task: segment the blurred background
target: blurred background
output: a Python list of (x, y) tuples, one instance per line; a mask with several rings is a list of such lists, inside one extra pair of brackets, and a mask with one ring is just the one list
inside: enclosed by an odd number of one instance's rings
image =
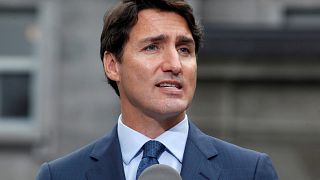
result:
[[(204, 26), (205, 32), (205, 41), (198, 58), (198, 83), (196, 95), (188, 113), (190, 118), (206, 133), (239, 145), (270, 154), (281, 180), (320, 180), (320, 174), (320, 9), (320, 0), (190, 0), (197, 16)], [(118, 98), (106, 82), (99, 56), (99, 40), (102, 27), (102, 18), (106, 10), (115, 4), (118, 0), (0, 0), (0, 180), (31, 180), (35, 178), (38, 168), (43, 162), (59, 157), (76, 149), (107, 133), (115, 124), (120, 113)]]

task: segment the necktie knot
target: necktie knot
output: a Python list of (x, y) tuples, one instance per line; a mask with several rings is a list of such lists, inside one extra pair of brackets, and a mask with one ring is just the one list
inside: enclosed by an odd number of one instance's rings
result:
[(161, 143), (157, 141), (153, 140), (149, 140), (151, 141), (146, 142), (142, 148), (143, 150), (143, 156), (140, 162), (139, 166), (137, 170), (136, 178), (137, 180), (143, 170), (150, 166), (155, 164), (159, 164), (158, 159), (165, 149), (165, 146)]
[(153, 140), (149, 140), (151, 141), (146, 142), (143, 147), (143, 158), (148, 157), (150, 157), (158, 159), (160, 155), (164, 152), (165, 148), (165, 146), (161, 143), (157, 141)]

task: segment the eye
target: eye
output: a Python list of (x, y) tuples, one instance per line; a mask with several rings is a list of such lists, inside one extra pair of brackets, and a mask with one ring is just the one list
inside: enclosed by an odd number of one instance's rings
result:
[(188, 55), (192, 53), (191, 52), (188, 48), (184, 47), (183, 48), (179, 48), (178, 51), (180, 53), (184, 55)]
[(154, 44), (150, 44), (152, 45), (149, 45), (142, 49), (145, 51), (155, 51), (159, 48)]

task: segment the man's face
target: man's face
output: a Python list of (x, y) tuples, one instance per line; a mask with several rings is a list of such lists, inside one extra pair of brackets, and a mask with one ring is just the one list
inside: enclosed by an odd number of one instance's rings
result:
[(167, 12), (151, 9), (139, 11), (138, 17), (138, 21), (130, 32), (128, 41), (124, 46), (122, 63), (118, 64), (119, 72), (119, 78), (117, 82), (119, 87), (122, 109), (131, 108), (130, 112), (140, 113), (156, 119), (165, 119), (179, 116), (183, 116), (193, 97), (196, 85), (196, 74), (197, 68), (195, 50), (195, 44), (192, 35), (184, 18), (176, 13), (171, 12)]

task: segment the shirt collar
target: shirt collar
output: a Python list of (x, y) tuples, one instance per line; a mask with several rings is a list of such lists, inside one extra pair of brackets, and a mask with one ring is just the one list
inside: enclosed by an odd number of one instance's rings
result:
[(129, 164), (132, 159), (133, 159), (144, 144), (148, 141), (149, 141), (149, 138), (138, 132), (130, 128), (124, 124), (123, 125), (122, 119), (122, 115), (120, 115), (118, 119), (118, 134), (121, 151), (124, 163), (127, 165)]
[(188, 123), (188, 119), (187, 114), (184, 119), (179, 123), (170, 129), (166, 131), (158, 137), (155, 139), (165, 145), (172, 155), (176, 157), (177, 160), (181, 163), (182, 163), (183, 156), (186, 143), (187, 139), (189, 126)]
[[(120, 115), (118, 119), (118, 134), (123, 160), (123, 162), (127, 165), (137, 156), (139, 151), (144, 144), (151, 139), (136, 131), (123, 124), (122, 119), (122, 115)], [(181, 163), (183, 158), (183, 155), (187, 139), (189, 126), (187, 114), (184, 119), (179, 123), (170, 129), (166, 131), (156, 138), (155, 139), (163, 144), (172, 155)]]

